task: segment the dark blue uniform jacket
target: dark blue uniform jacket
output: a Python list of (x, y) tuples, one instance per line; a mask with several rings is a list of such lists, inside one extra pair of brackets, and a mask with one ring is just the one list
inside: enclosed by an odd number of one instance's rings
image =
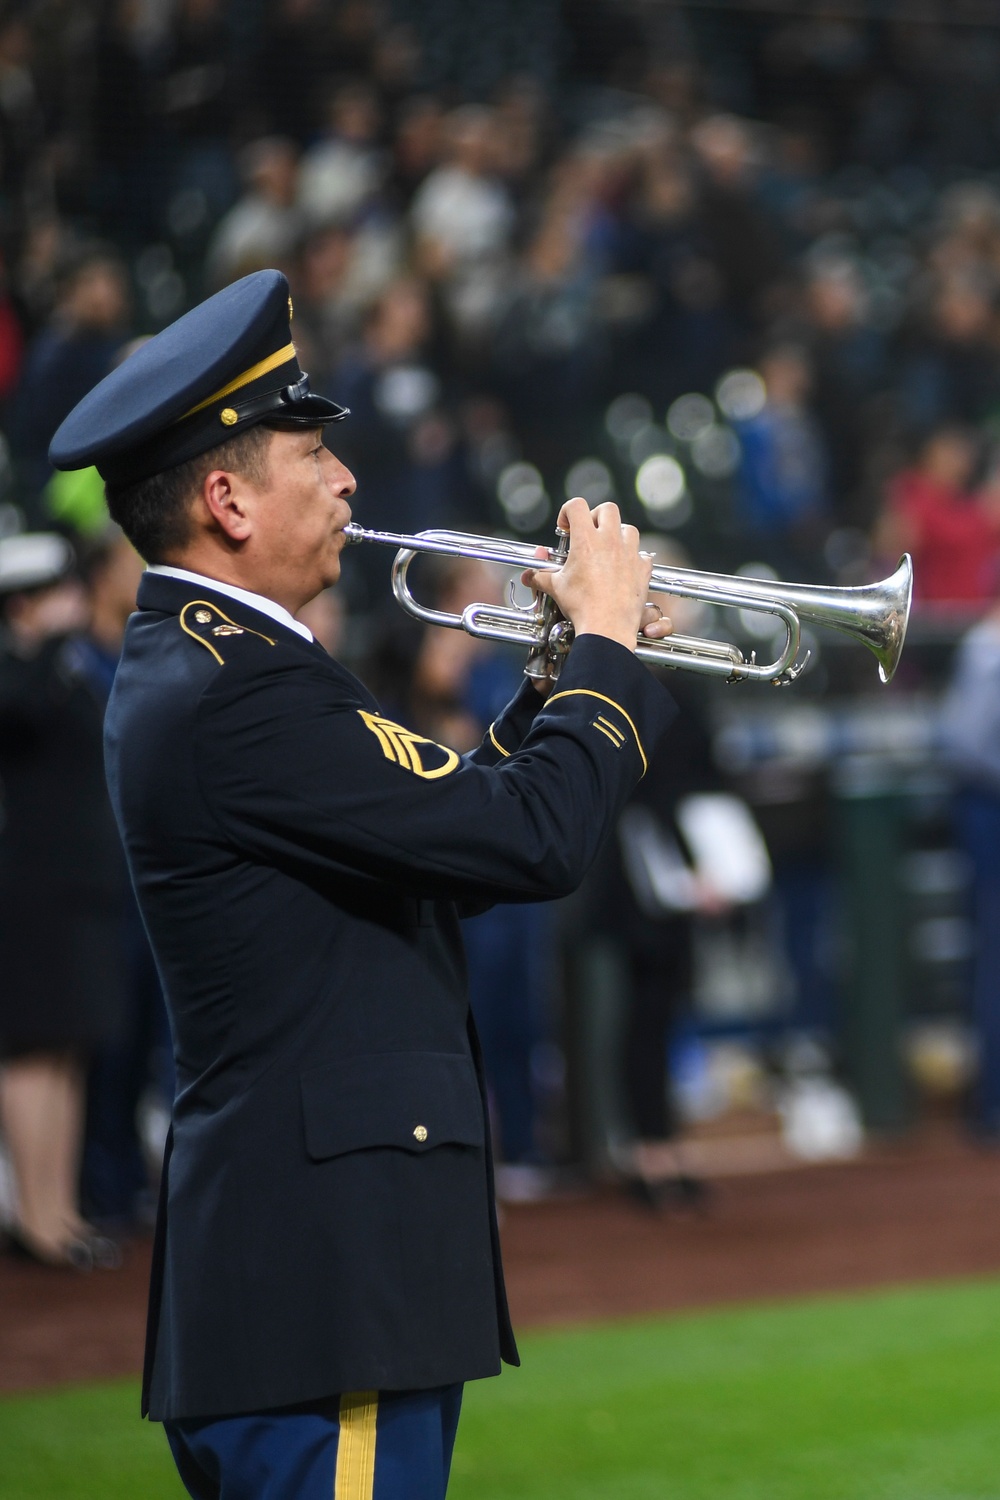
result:
[(593, 635), (577, 640), (556, 692), (544, 703), (527, 683), (473, 754), (463, 757), (384, 719), (367, 690), (320, 647), (223, 594), (150, 573), (143, 579), (106, 720), (110, 791), (171, 1014), (179, 1079), (153, 1271), (143, 1408), (156, 1419), (219, 1415), (299, 1402), (347, 1390), (425, 1388), (497, 1373), (501, 1358), (517, 1361), (500, 1270), (482, 1070), (468, 1010), (458, 912), (479, 903), (558, 897), (578, 885), (674, 711), (667, 693), (625, 648)]

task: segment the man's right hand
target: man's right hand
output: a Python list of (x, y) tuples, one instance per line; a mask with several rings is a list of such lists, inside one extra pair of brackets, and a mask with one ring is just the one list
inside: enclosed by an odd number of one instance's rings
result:
[(549, 594), (572, 623), (576, 634), (595, 634), (611, 638), (634, 652), (640, 630), (651, 640), (669, 635), (672, 626), (666, 617), (647, 622), (646, 602), (653, 560), (640, 554), (638, 529), (622, 523), (618, 507), (610, 502), (591, 509), (586, 500), (578, 496), (568, 501), (559, 512), (558, 525), (570, 532), (569, 554), (564, 565), (557, 571), (526, 570), (522, 580), (528, 587)]

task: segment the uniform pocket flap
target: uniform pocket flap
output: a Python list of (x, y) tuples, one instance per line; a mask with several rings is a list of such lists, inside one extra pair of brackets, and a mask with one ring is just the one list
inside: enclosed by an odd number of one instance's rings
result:
[(371, 1147), (395, 1147), (419, 1153), (448, 1142), (478, 1147), (484, 1143), (483, 1107), (472, 1060), (457, 1053), (384, 1053), (350, 1057), (303, 1074), (301, 1080), (306, 1149), (313, 1161)]

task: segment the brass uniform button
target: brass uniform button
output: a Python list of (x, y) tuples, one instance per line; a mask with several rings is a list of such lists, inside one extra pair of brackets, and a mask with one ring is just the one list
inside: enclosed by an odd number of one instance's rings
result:
[(204, 609), (200, 609), (195, 612), (195, 620), (200, 624), (207, 624), (211, 622), (212, 616), (209, 610)]
[(417, 1125), (413, 1131), (414, 1138), (421, 1143), (425, 1142), (428, 1138), (428, 1129), (423, 1125)]
[(226, 407), (220, 413), (220, 420), (224, 425), (231, 426), (237, 423), (238, 419), (238, 414), (232, 407)]

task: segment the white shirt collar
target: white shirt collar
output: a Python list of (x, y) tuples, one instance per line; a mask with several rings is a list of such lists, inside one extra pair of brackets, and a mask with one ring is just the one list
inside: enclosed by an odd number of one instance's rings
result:
[(146, 571), (152, 574), (173, 578), (226, 595), (268, 616), (310, 642), (314, 640), (313, 633), (280, 604), (264, 596), (182, 568), (159, 564), (149, 566)]

